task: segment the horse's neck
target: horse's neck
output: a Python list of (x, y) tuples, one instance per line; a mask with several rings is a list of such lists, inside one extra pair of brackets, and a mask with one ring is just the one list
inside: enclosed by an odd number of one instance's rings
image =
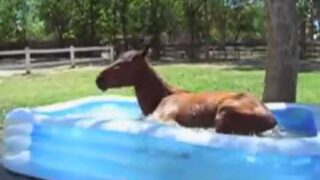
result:
[(139, 104), (144, 114), (144, 115), (148, 115), (152, 113), (156, 108), (158, 106), (162, 99), (169, 95), (173, 93), (173, 91), (169, 86), (165, 84), (162, 80), (151, 67), (147, 67), (145, 72), (140, 79), (142, 81), (135, 86), (135, 90), (138, 101)]

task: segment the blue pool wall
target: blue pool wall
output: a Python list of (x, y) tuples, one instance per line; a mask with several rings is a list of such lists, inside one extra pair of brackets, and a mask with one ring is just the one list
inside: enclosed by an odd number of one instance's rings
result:
[[(317, 133), (320, 128), (320, 115), (319, 106), (300, 104), (270, 104), (280, 126), (288, 131), (301, 134), (302, 138), (287, 138), (281, 139), (239, 136), (216, 134), (205, 131), (196, 132), (186, 128), (169, 126), (154, 122), (146, 122), (141, 120), (141, 112), (135, 100), (126, 100), (114, 98), (102, 100), (94, 99), (71, 106), (65, 106), (61, 108), (57, 106), (13, 110), (6, 118), (5, 137), (5, 155), (2, 160), (3, 165), (12, 171), (36, 177), (56, 180), (75, 179), (138, 179), (186, 179), (215, 179), (222, 180), (237, 179), (272, 180), (294, 179), (298, 180), (317, 180), (320, 176), (320, 139)], [(123, 112), (120, 116), (115, 113), (110, 113), (107, 119), (102, 120), (92, 114), (85, 112), (112, 103), (115, 112), (119, 107)], [(90, 120), (96, 120), (96, 124), (90, 124)], [(80, 124), (84, 127), (77, 127), (73, 124)]]

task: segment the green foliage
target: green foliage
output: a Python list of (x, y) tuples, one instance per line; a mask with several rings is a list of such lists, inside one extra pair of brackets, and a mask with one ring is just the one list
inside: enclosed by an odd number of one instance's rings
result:
[(248, 6), (243, 6), (235, 8), (231, 11), (230, 12), (230, 19), (228, 22), (228, 27), (230, 34), (230, 36), (234, 38), (235, 42), (236, 41), (240, 39), (260, 39), (264, 37), (265, 37), (264, 14), (263, 7), (254, 5), (246, 5)]
[(308, 15), (310, 10), (309, 8), (310, 0), (298, 0), (297, 2), (297, 6), (299, 11), (299, 15), (302, 21), (303, 20), (307, 20)]
[(71, 10), (73, 6), (71, 6), (73, 1), (69, 0), (62, 1), (58, 0), (40, 0), (36, 7), (39, 11), (39, 17), (44, 23), (45, 32), (51, 35), (53, 34), (58, 40), (62, 41), (70, 29), (71, 25), (71, 21), (74, 16), (73, 15)]
[(212, 40), (221, 41), (239, 39), (239, 40), (248, 39), (265, 38), (264, 21), (265, 21), (262, 0), (243, 0), (239, 1), (221, 0), (110, 0), (12, 0), (8, 1), (4, 0), (0, 0), (0, 36), (2, 40), (21, 41), (36, 39), (36, 40), (55, 39), (62, 43), (68, 39), (75, 39), (87, 42), (97, 42), (112, 41), (117, 37), (125, 36), (130, 37), (136, 37), (140, 35), (160, 35), (162, 34), (175, 35), (183, 33), (191, 33), (197, 41)]
[(13, 39), (19, 41), (23, 40), (26, 36), (26, 30), (27, 26), (26, 21), (26, 17), (28, 13), (28, 9), (26, 1), (16, 0), (9, 1), (3, 0), (1, 0), (0, 3), (1, 4), (0, 9), (1, 18), (0, 21), (0, 34), (3, 39)]

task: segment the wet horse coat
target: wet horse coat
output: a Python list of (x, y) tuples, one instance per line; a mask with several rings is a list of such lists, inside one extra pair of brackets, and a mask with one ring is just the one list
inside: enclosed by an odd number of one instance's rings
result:
[(161, 79), (149, 64), (146, 59), (147, 49), (143, 51), (128, 51), (121, 55), (118, 60), (101, 72), (96, 79), (96, 84), (98, 88), (104, 91), (109, 88), (113, 88), (127, 86), (134, 86), (138, 102), (144, 115), (150, 115), (154, 118), (163, 121), (175, 121), (182, 126), (191, 127), (215, 128), (217, 133), (236, 134), (258, 134), (262, 132), (273, 128), (277, 124), (271, 112), (254, 96), (248, 93), (226, 92), (209, 92), (195, 93), (169, 86)]

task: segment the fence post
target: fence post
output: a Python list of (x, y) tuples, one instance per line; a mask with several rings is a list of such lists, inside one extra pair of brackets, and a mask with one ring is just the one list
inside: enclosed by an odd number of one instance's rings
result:
[(109, 50), (110, 54), (110, 60), (113, 61), (114, 61), (114, 50), (113, 46), (110, 46), (108, 47), (110, 51)]
[(71, 45), (70, 48), (70, 56), (71, 68), (75, 68), (75, 55), (74, 46)]
[(30, 48), (29, 47), (25, 47), (25, 62), (26, 74), (30, 74), (31, 72), (31, 61)]

